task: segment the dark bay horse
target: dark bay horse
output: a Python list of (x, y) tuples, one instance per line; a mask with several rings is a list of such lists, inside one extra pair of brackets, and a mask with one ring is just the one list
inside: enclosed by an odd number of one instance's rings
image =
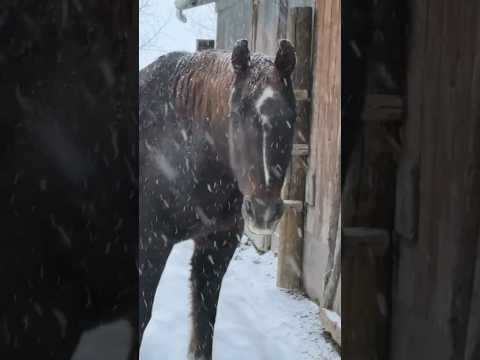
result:
[(179, 52), (167, 54), (140, 72), (139, 95), (140, 145), (140, 253), (140, 309), (139, 330), (141, 336), (151, 314), (155, 291), (169, 253), (173, 245), (181, 240), (194, 239), (195, 247), (191, 262), (192, 318), (193, 323), (189, 352), (192, 359), (211, 359), (213, 331), (221, 282), (245, 225), (252, 232), (272, 232), (284, 211), (280, 195), (291, 152), (295, 116), (295, 100), (290, 77), (295, 65), (295, 50), (288, 40), (281, 40), (274, 61), (261, 54), (250, 54), (247, 40), (238, 40), (232, 52), (206, 51), (192, 54)]

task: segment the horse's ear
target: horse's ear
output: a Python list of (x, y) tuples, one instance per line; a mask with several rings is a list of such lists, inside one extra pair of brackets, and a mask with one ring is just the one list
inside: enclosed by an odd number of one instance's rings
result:
[(234, 70), (237, 74), (241, 73), (247, 69), (250, 65), (250, 51), (248, 47), (248, 41), (244, 39), (240, 40), (237, 40), (233, 48), (231, 59), (231, 62)]
[(296, 63), (296, 52), (294, 47), (291, 42), (285, 39), (279, 40), (279, 45), (275, 59), (275, 65), (281, 76), (285, 78), (289, 78), (294, 70)]

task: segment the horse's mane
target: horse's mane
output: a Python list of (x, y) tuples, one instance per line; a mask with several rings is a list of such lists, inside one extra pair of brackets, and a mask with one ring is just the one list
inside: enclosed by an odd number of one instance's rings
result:
[[(221, 121), (229, 111), (230, 107), (229, 101), (235, 80), (235, 75), (231, 63), (231, 52), (213, 50), (195, 53), (190, 57), (186, 57), (180, 60), (177, 66), (171, 86), (170, 92), (175, 100), (177, 113), (182, 114), (189, 118), (203, 117), (213, 121)], [(253, 94), (258, 87), (263, 87), (273, 73), (274, 65), (271, 59), (262, 54), (253, 54), (251, 58), (251, 66), (247, 86), (248, 96)]]

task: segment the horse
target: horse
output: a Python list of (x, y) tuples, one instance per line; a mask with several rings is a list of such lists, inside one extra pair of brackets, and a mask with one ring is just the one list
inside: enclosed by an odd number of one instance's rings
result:
[(139, 73), (139, 177), (140, 225), (139, 265), (140, 281), (139, 338), (141, 338), (151, 314), (154, 295), (169, 253), (175, 243), (193, 238), (195, 246), (191, 261), (191, 307), (192, 329), (189, 346), (190, 359), (211, 359), (216, 309), (222, 280), (244, 229), (251, 234), (271, 234), (285, 209), (281, 197), (281, 190), (291, 155), (296, 109), (291, 77), (296, 62), (294, 46), (287, 40), (281, 39), (274, 60), (260, 53), (250, 53), (247, 40), (238, 40), (231, 51), (209, 50), (195, 53), (175, 52), (162, 56)]

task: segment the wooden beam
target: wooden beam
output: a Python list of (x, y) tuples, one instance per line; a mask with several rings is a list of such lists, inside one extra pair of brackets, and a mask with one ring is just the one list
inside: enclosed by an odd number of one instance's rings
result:
[[(287, 207), (279, 228), (279, 249), (277, 275), (277, 285), (282, 288), (293, 289), (301, 289), (304, 216), (304, 212), (293, 207)], [(312, 25), (313, 21), (313, 10), (309, 7), (289, 8), (287, 27), (287, 37), (294, 45), (296, 49), (297, 63), (293, 76), (293, 82), (297, 94), (301, 94), (302, 98), (307, 98), (310, 90), (312, 81), (311, 64)], [(293, 157), (286, 176), (286, 180), (283, 190), (283, 199), (292, 200), (303, 203), (305, 198), (306, 162), (299, 157), (300, 149), (308, 150), (310, 103), (305, 101), (297, 104), (297, 120), (295, 125), (294, 142), (296, 146), (297, 155)]]
[(309, 155), (309, 150), (310, 152), (309, 145), (307, 144), (293, 144), (292, 153), (293, 156), (305, 156)]
[(304, 203), (302, 201), (294, 200), (284, 200), (284, 206), (287, 208), (292, 208), (296, 210), (297, 211), (302, 211), (304, 207)]
[(396, 122), (402, 122), (403, 118), (404, 106), (402, 97), (399, 95), (371, 94), (366, 96), (364, 111), (362, 117), (364, 121)]

